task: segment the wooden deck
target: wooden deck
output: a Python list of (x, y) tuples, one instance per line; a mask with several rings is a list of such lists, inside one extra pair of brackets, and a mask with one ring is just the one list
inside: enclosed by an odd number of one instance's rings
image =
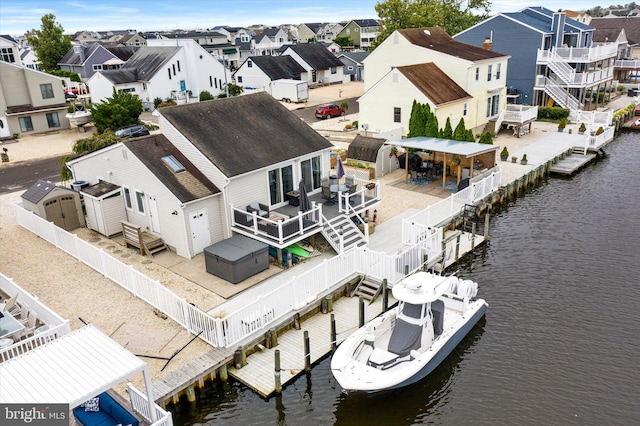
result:
[(577, 154), (573, 154), (555, 164), (550, 167), (550, 172), (553, 173), (565, 175), (572, 175), (587, 164), (592, 161), (596, 158), (596, 154), (591, 154), (583, 155)]

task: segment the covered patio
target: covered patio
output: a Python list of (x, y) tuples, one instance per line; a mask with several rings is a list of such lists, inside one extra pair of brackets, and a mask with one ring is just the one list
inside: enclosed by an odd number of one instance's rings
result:
[(150, 380), (147, 364), (92, 325), (88, 325), (26, 353), (6, 361), (0, 364), (0, 403), (45, 404), (61, 403), (68, 404), (71, 410), (138, 373), (143, 374), (146, 391), (142, 394), (136, 391), (132, 394), (133, 386), (129, 386), (131, 402), (135, 411), (150, 423), (168, 425), (172, 424), (170, 414), (156, 406), (153, 400)]
[(428, 137), (417, 137), (393, 141), (387, 141), (386, 144), (402, 148), (405, 152), (403, 157), (399, 156), (401, 169), (405, 170), (405, 184), (426, 185), (436, 182), (444, 189), (450, 187), (452, 178), (455, 178), (456, 189), (461, 189), (460, 186), (466, 187), (472, 178), (493, 168), (496, 164), (496, 152), (499, 146), (470, 142)]

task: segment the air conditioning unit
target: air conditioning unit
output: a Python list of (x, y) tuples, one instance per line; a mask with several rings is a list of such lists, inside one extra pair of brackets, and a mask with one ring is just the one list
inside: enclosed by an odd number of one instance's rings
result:
[(83, 180), (78, 180), (80, 181), (76, 181), (71, 184), (71, 189), (74, 191), (78, 192), (87, 187), (91, 185), (87, 182)]

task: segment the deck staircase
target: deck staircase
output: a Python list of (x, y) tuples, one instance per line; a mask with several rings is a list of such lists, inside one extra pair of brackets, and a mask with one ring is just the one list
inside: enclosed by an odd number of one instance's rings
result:
[(325, 238), (336, 252), (339, 253), (345, 251), (354, 246), (362, 246), (367, 244), (363, 234), (351, 219), (346, 216), (342, 215), (330, 220), (325, 220), (322, 233)]
[(382, 292), (382, 282), (380, 281), (374, 280), (365, 276), (362, 276), (356, 287), (353, 291), (349, 296), (352, 297), (358, 297), (362, 296), (364, 300), (368, 301), (369, 304), (373, 303)]
[(168, 246), (164, 242), (161, 237), (142, 231), (140, 226), (134, 224), (126, 221), (121, 221), (123, 229), (123, 233), (125, 245), (127, 246), (131, 245), (139, 249), (141, 254), (152, 257), (154, 253), (164, 250), (168, 250)]
[(546, 93), (558, 104), (562, 107), (572, 110), (579, 110), (583, 108), (583, 104), (581, 104), (579, 100), (572, 95), (564, 88), (550, 78), (545, 77), (545, 83), (544, 88)]

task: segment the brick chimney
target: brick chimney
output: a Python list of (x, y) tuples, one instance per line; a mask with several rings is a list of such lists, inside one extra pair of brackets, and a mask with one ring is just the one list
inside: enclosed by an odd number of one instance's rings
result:
[(492, 41), (491, 39), (487, 37), (484, 41), (482, 45), (482, 47), (483, 49), (491, 51), (492, 49)]

